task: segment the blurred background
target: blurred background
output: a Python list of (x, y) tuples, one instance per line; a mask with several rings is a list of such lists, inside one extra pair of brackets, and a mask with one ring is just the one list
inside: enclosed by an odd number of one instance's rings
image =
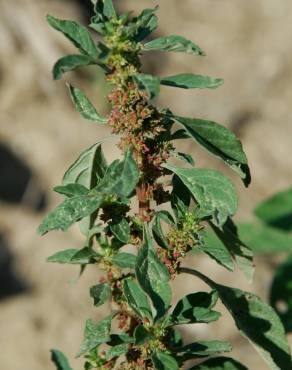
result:
[[(60, 182), (64, 172), (82, 150), (111, 133), (106, 129), (84, 121), (73, 109), (64, 82), (53, 82), (51, 75), (52, 64), (60, 57), (74, 50), (62, 35), (50, 29), (44, 20), (47, 13), (63, 18), (74, 19), (87, 24), (91, 11), (90, 0), (18, 0), (10, 1), (0, 0), (0, 322), (0, 368), (7, 370), (51, 370), (49, 348), (58, 348), (68, 355), (75, 370), (82, 369), (82, 361), (74, 359), (83, 335), (84, 320), (90, 317), (96, 319), (102, 316), (105, 308), (93, 309), (88, 293), (88, 286), (96, 283), (99, 275), (95, 268), (89, 268), (78, 281), (78, 268), (47, 264), (46, 257), (61, 249), (81, 247), (81, 240), (78, 228), (73, 227), (67, 234), (51, 233), (43, 238), (36, 235), (36, 229), (43, 216), (59, 202), (60, 198), (50, 190)], [(236, 185), (240, 195), (240, 211), (236, 219), (243, 221), (252, 220), (252, 210), (258, 202), (292, 184), (292, 87), (292, 4), (290, 0), (181, 0), (115, 0), (118, 9), (139, 11), (146, 7), (159, 6), (160, 27), (153, 36), (180, 34), (194, 41), (208, 53), (202, 58), (172, 53), (166, 54), (152, 53), (145, 58), (145, 71), (163, 76), (184, 72), (192, 72), (225, 78), (225, 85), (216, 91), (190, 91), (162, 88), (159, 104), (181, 115), (199, 117), (223, 123), (234, 131), (242, 140), (249, 159), (253, 178), (251, 187), (245, 190), (240, 182), (230, 171), (226, 171)], [(250, 286), (241, 273), (231, 274), (211, 262), (209, 258), (195, 256), (191, 262), (220, 282), (254, 291), (267, 300), (273, 269), (280, 260), (281, 256), (270, 258), (263, 256), (256, 259), (257, 267), (254, 285)], [(201, 325), (185, 329), (188, 339), (228, 339), (234, 346), (233, 356), (245, 363), (252, 370), (267, 370), (266, 366), (245, 340), (239, 337), (232, 321), (227, 314), (225, 321), (205, 327)], [(106, 88), (101, 71), (90, 67), (65, 76), (83, 89), (102, 113), (108, 111), (105, 102)], [(188, 143), (182, 143), (183, 148), (194, 155), (198, 166), (214, 167), (225, 170), (220, 162), (212, 159), (197, 147)], [(202, 286), (192, 279), (182, 285), (180, 277), (175, 284), (179, 288), (179, 296)], [(112, 142), (104, 147), (110, 161), (120, 154)]]

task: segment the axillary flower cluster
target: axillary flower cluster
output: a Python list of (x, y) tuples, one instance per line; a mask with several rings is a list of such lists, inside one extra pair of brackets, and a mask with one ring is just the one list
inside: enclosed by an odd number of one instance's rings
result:
[[(242, 305), (243, 299), (258, 300), (256, 296), (219, 285), (201, 273), (181, 266), (184, 259), (189, 252), (205, 253), (221, 266), (233, 271), (235, 262), (249, 278), (253, 272), (252, 251), (239, 240), (236, 227), (231, 218), (238, 208), (235, 189), (229, 179), (216, 170), (197, 168), (192, 157), (187, 153), (177, 151), (173, 142), (179, 139), (193, 139), (209, 152), (222, 160), (241, 177), (246, 187), (250, 181), (248, 162), (240, 142), (231, 131), (215, 122), (175, 115), (170, 110), (156, 107), (152, 101), (160, 94), (160, 85), (186, 89), (215, 89), (223, 83), (222, 79), (190, 73), (161, 77), (142, 72), (140, 54), (152, 51), (181, 52), (198, 56), (205, 55), (200, 47), (182, 36), (173, 35), (144, 41), (157, 27), (156, 9), (145, 9), (135, 18), (128, 13), (117, 15), (111, 0), (93, 0), (94, 16), (89, 26), (104, 39), (96, 43), (86, 28), (73, 21), (63, 20), (48, 16), (48, 22), (56, 30), (63, 33), (79, 50), (80, 54), (66, 56), (57, 61), (53, 70), (54, 79), (60, 79), (64, 73), (88, 65), (95, 65), (102, 69), (111, 88), (108, 99), (112, 112), (106, 117), (101, 116), (80, 88), (68, 85), (71, 98), (77, 110), (85, 119), (110, 126), (113, 134), (118, 135), (123, 158), (108, 164), (102, 149), (102, 142), (97, 142), (83, 152), (65, 173), (61, 185), (53, 189), (65, 198), (44, 220), (38, 229), (41, 235), (53, 230), (66, 230), (77, 222), (86, 240), (81, 248), (62, 250), (49, 257), (49, 262), (79, 265), (82, 273), (89, 264), (98, 266), (104, 273), (98, 283), (90, 288), (90, 295), (96, 308), (110, 302), (110, 313), (97, 323), (90, 319), (86, 321), (83, 341), (77, 356), (85, 358), (84, 369), (147, 370), (177, 370), (185, 368), (187, 361), (195, 360), (197, 364), (190, 370), (247, 370), (233, 358), (213, 356), (232, 350), (230, 344), (224, 341), (202, 341), (186, 344), (179, 329), (181, 325), (203, 323), (208, 324), (219, 319), (220, 313), (213, 309), (219, 297), (234, 317), (237, 325), (259, 347), (259, 341), (246, 328), (249, 305)], [(188, 273), (202, 280), (212, 288), (209, 292), (194, 292), (183, 297), (172, 307), (172, 291), (170, 283), (180, 273)], [(66, 357), (60, 351), (52, 350), (52, 359), (58, 370), (72, 370)], [(281, 328), (276, 327), (277, 341), (281, 336), (281, 343), (286, 343)], [(186, 163), (184, 167), (175, 166), (173, 159)], [(205, 229), (214, 236), (206, 239)], [(276, 326), (277, 318), (273, 317), (270, 324)], [(260, 312), (265, 312), (266, 306), (261, 306)], [(241, 314), (244, 322), (241, 326)]]

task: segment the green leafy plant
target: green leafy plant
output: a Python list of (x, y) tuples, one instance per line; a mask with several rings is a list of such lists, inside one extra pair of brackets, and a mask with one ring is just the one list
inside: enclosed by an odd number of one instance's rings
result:
[[(95, 65), (103, 70), (112, 89), (107, 98), (112, 108), (108, 117), (102, 117), (82, 91), (72, 85), (68, 85), (71, 98), (77, 110), (84, 118), (99, 124), (108, 124), (119, 138), (119, 146), (124, 158), (108, 164), (102, 150), (102, 142), (96, 143), (82, 153), (66, 172), (61, 185), (54, 189), (64, 197), (63, 202), (45, 218), (38, 231), (42, 235), (52, 230), (66, 230), (77, 221), (85, 239), (82, 249), (67, 249), (47, 258), (51, 262), (81, 265), (82, 270), (89, 264), (94, 264), (104, 272), (104, 276), (89, 292), (95, 306), (100, 306), (110, 300), (112, 309), (107, 316), (97, 323), (90, 319), (86, 321), (83, 340), (77, 356), (84, 357), (84, 369), (108, 369), (131, 370), (141, 369), (172, 370), (186, 368), (189, 360), (195, 360), (193, 370), (215, 369), (244, 370), (245, 366), (220, 354), (231, 351), (231, 344), (221, 340), (201, 341), (197, 338), (192, 343), (185, 343), (178, 329), (179, 325), (202, 323), (209, 324), (220, 318), (220, 313), (214, 309), (219, 298), (228, 309), (241, 333), (248, 338), (272, 369), (292, 369), (290, 352), (282, 324), (274, 310), (252, 293), (221, 285), (199, 271), (182, 266), (184, 257), (192, 251), (205, 253), (225, 268), (233, 270), (236, 262), (249, 279), (253, 275), (252, 251), (239, 238), (236, 227), (231, 218), (237, 210), (238, 204), (235, 188), (229, 179), (216, 170), (198, 168), (190, 155), (175, 151), (175, 140), (189, 138), (223, 161), (240, 176), (246, 186), (251, 182), (247, 159), (240, 142), (228, 129), (212, 121), (178, 116), (170, 110), (156, 107), (152, 102), (159, 94), (161, 85), (186, 89), (204, 88), (213, 89), (222, 85), (223, 79), (188, 73), (173, 76), (159, 77), (142, 72), (140, 54), (154, 51), (183, 52), (199, 57), (205, 55), (200, 47), (183, 37), (175, 35), (144, 41), (157, 27), (157, 8), (144, 10), (134, 18), (128, 13), (117, 15), (111, 0), (93, 0), (95, 14), (89, 27), (103, 37), (103, 42), (95, 42), (87, 29), (75, 22), (48, 16), (48, 23), (63, 34), (78, 48), (79, 54), (62, 57), (54, 66), (53, 75), (57, 80), (66, 72), (88, 65)], [(210, 289), (205, 292), (198, 291), (183, 297), (172, 307), (171, 281), (179, 274), (188, 274), (205, 282)], [(52, 359), (59, 370), (72, 370), (67, 359), (61, 352), (53, 350)], [(210, 244), (205, 239), (207, 229), (213, 230), (220, 243)], [(184, 167), (178, 167), (172, 157), (186, 162)]]
[[(256, 255), (260, 255), (265, 257), (265, 261), (269, 264), (272, 256), (279, 255), (284, 255), (284, 261), (280, 263), (277, 267), (272, 280), (270, 292), (270, 303), (280, 317), (287, 332), (292, 332), (292, 258), (292, 188), (290, 187), (273, 195), (256, 206), (254, 213), (257, 219), (252, 222), (238, 225), (239, 236), (251, 246)], [(211, 236), (209, 240), (212, 244), (216, 242)]]

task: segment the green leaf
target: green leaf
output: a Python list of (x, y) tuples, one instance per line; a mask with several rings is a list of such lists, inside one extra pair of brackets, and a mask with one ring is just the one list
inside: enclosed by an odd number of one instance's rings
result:
[(170, 153), (172, 156), (189, 164), (193, 166), (195, 165), (194, 159), (193, 158), (190, 154), (186, 153), (173, 151), (173, 152)]
[(51, 27), (58, 31), (62, 33), (78, 48), (81, 53), (90, 57), (95, 60), (97, 60), (99, 53), (97, 48), (88, 30), (84, 27), (74, 21), (64, 20), (58, 19), (52, 16), (48, 15), (47, 20)]
[(191, 197), (190, 193), (188, 189), (181, 180), (178, 176), (174, 175), (172, 179), (172, 187), (173, 187), (171, 195), (171, 206), (177, 220), (184, 219), (185, 215), (189, 212), (189, 208), (191, 200)]
[(96, 190), (102, 192), (106, 194), (115, 194), (121, 197), (127, 197), (131, 195), (135, 188), (138, 182), (139, 178), (139, 170), (135, 161), (131, 150), (128, 150), (123, 161), (114, 161), (108, 168), (104, 177), (97, 186)]
[(291, 256), (283, 263), (277, 267), (273, 280), (270, 293), (270, 302), (272, 306), (278, 314), (282, 321), (285, 328), (286, 332), (292, 332), (292, 258)]
[(132, 343), (134, 342), (134, 338), (129, 336), (128, 334), (122, 332), (119, 334), (111, 334), (110, 336), (110, 340), (107, 344), (111, 346), (114, 346), (125, 343)]
[(245, 185), (249, 186), (251, 178), (247, 158), (243, 150), (241, 142), (235, 135), (235, 134), (223, 126), (215, 122), (198, 119), (187, 118), (176, 116), (170, 116), (183, 125), (189, 136), (194, 139), (203, 147), (216, 156), (220, 158), (234, 170), (243, 180)]
[(218, 244), (221, 241), (228, 250), (242, 271), (251, 282), (253, 277), (254, 272), (253, 253), (251, 249), (244, 243), (239, 239), (237, 228), (229, 217), (227, 221), (221, 229), (212, 224), (212, 228), (219, 239), (216, 243)]
[(72, 101), (74, 104), (77, 111), (86, 119), (102, 124), (106, 124), (108, 121), (107, 119), (103, 117), (98, 113), (93, 105), (80, 89), (76, 88), (69, 84), (67, 84), (70, 94)]
[(77, 264), (80, 262), (73, 261), (71, 260), (74, 255), (80, 250), (77, 249), (68, 249), (58, 252), (47, 258), (47, 262), (51, 262), (63, 264)]
[(254, 211), (257, 217), (266, 223), (274, 227), (287, 231), (292, 231), (292, 188), (289, 188), (272, 196), (268, 199), (259, 204)]
[(141, 74), (136, 74), (133, 78), (139, 89), (146, 92), (150, 99), (155, 99), (153, 98), (159, 97), (158, 96), (160, 92), (160, 79), (157, 77), (149, 74), (145, 74), (139, 73)]
[(218, 295), (216, 291), (212, 291), (211, 293), (201, 292), (190, 294), (186, 296), (177, 303), (172, 313), (170, 322), (176, 325), (195, 323), (207, 323), (218, 320), (222, 314), (212, 310), (216, 303), (218, 298)]
[(99, 258), (100, 260), (100, 255), (93, 250), (93, 249), (88, 247), (84, 247), (76, 252), (71, 258), (72, 263), (86, 264), (90, 264), (95, 263)]
[(238, 224), (238, 230), (240, 238), (244, 241), (245, 244), (249, 245), (255, 254), (266, 254), (291, 253), (292, 251), (292, 236), (289, 234), (280, 230), (267, 226), (263, 224), (253, 223)]
[(207, 88), (210, 89), (214, 89), (220, 86), (224, 83), (224, 80), (219, 78), (214, 78), (207, 76), (198, 75), (189, 73), (183, 73), (185, 74), (180, 74), (163, 78), (160, 79), (160, 84), (172, 87), (187, 89), (192, 89), (196, 88), (203, 89)]
[(136, 256), (130, 253), (120, 252), (113, 256), (111, 260), (112, 263), (120, 268), (129, 268), (134, 269), (136, 264)]
[(57, 350), (53, 349), (52, 351), (51, 349), (51, 358), (52, 362), (56, 365), (56, 369), (59, 370), (72, 370), (72, 369), (69, 364), (68, 360), (65, 355), (61, 352)]
[(216, 225), (221, 226), (225, 223), (228, 217), (234, 215), (237, 209), (238, 204), (237, 199), (237, 195), (234, 186), (229, 179), (219, 172), (214, 170), (193, 168), (189, 169), (176, 167), (169, 164), (164, 164), (163, 167), (166, 168), (174, 173), (178, 176), (194, 197), (198, 203), (202, 211), (208, 213), (212, 216), (212, 220)]
[(126, 343), (123, 343), (110, 348), (106, 353), (106, 360), (109, 361), (114, 358), (119, 357), (126, 354), (128, 351), (128, 347), (130, 346)]
[[(103, 153), (102, 148), (100, 142), (96, 143), (81, 153), (77, 159), (69, 168), (65, 173), (62, 181), (62, 185), (65, 186), (72, 183), (76, 183), (84, 186), (89, 189), (93, 189), (97, 184), (99, 180), (103, 177), (107, 169), (107, 163)], [(80, 228), (82, 233), (86, 235), (93, 225), (96, 217), (96, 213), (94, 213), (88, 217), (84, 219), (80, 222)]]
[(89, 352), (94, 349), (100, 344), (108, 342), (110, 339), (110, 332), (111, 328), (112, 314), (96, 324), (90, 319), (86, 321), (84, 333), (84, 339), (81, 345), (79, 353), (76, 355), (79, 357)]
[(65, 186), (72, 183), (77, 183), (84, 186), (89, 189), (93, 189), (97, 184), (98, 180), (103, 177), (107, 169), (107, 165), (102, 149), (100, 142), (96, 143), (81, 153), (77, 160), (73, 163), (65, 173), (63, 178), (62, 185)]
[(158, 7), (153, 8), (155, 9), (144, 9), (140, 15), (133, 20), (133, 26), (128, 30), (129, 35), (132, 33), (136, 42), (140, 42), (144, 39), (156, 29), (158, 25), (158, 21), (157, 17), (155, 14), (156, 10), (157, 12)]
[(162, 352), (157, 350), (157, 351), (154, 352), (152, 356), (152, 361), (155, 369), (158, 370), (179, 370), (179, 366), (176, 360), (172, 356), (165, 352)]
[(68, 229), (73, 223), (82, 219), (90, 215), (98, 209), (101, 205), (103, 201), (103, 197), (100, 195), (94, 194), (90, 194), (82, 196), (75, 196), (67, 199), (62, 203), (53, 211), (46, 217), (38, 229), (38, 234), (43, 235), (52, 230), (60, 230), (64, 231)]
[(53, 78), (56, 80), (60, 80), (62, 77), (64, 73), (72, 71), (80, 67), (96, 64), (97, 64), (92, 58), (87, 56), (88, 55), (67, 55), (58, 60), (55, 64), (53, 68)]
[(184, 52), (188, 54), (201, 55), (201, 56), (205, 55), (202, 49), (191, 41), (181, 36), (175, 35), (169, 35), (171, 36), (161, 37), (153, 40), (149, 42), (144, 45), (144, 50), (148, 51), (155, 50), (165, 51)]
[(204, 341), (198, 342), (191, 344), (189, 344), (183, 347), (176, 350), (181, 357), (183, 361), (186, 361), (195, 358), (211, 356), (217, 354), (224, 352), (230, 352), (232, 349), (230, 343), (224, 341), (220, 341), (214, 340), (212, 341)]
[(123, 290), (127, 301), (132, 310), (142, 319), (147, 318), (151, 323), (152, 321), (152, 314), (150, 305), (148, 301), (147, 295), (145, 293), (135, 281), (131, 279), (126, 279), (124, 282)]
[(198, 248), (200, 249), (200, 250), (208, 255), (218, 263), (223, 266), (227, 269), (231, 271), (235, 270), (234, 269), (234, 265), (232, 257), (230, 253), (223, 243), (219, 240), (215, 233), (211, 231), (207, 231), (204, 235), (204, 244)]
[(121, 241), (121, 242), (126, 244), (129, 242), (130, 238), (130, 228), (129, 224), (125, 218), (121, 218), (119, 222), (111, 224), (110, 227), (111, 231), (115, 237)]
[(247, 368), (231, 358), (223, 357), (217, 357), (208, 360), (200, 364), (195, 366), (188, 370), (248, 370)]
[(84, 195), (88, 194), (89, 190), (85, 187), (83, 185), (76, 183), (72, 183), (74, 184), (70, 184), (63, 186), (55, 186), (53, 190), (58, 193), (64, 195), (68, 197), (83, 195)]
[(147, 331), (143, 325), (137, 325), (135, 329), (134, 334), (135, 342), (134, 340), (135, 345), (140, 346), (142, 346), (150, 341), (155, 339), (155, 337), (148, 331)]
[(101, 23), (107, 23), (107, 20), (110, 20), (117, 17), (116, 14), (113, 4), (112, 0), (92, 0), (92, 1), (94, 4), (94, 10), (97, 15), (98, 20), (101, 21), (103, 22)]
[(211, 288), (216, 289), (222, 302), (229, 311), (241, 333), (252, 343), (272, 370), (292, 369), (291, 355), (289, 346), (282, 323), (273, 308), (263, 301), (253, 293), (245, 292), (239, 289), (227, 287), (216, 283), (198, 271), (185, 268), (181, 268), (181, 272), (188, 273), (197, 276), (208, 284)]
[(161, 221), (163, 221), (172, 227), (175, 226), (175, 222), (174, 222), (173, 218), (169, 212), (164, 210), (163, 210), (156, 212), (153, 222), (152, 229), (154, 238), (158, 245), (166, 249), (169, 247), (167, 239), (163, 232), (161, 225)]
[(190, 139), (190, 135), (185, 131), (187, 130), (181, 129), (180, 129), (176, 131), (171, 135), (171, 140)]
[(136, 275), (139, 283), (142, 288), (149, 296), (157, 313), (156, 318), (158, 319), (162, 317), (168, 309), (171, 301), (171, 289), (169, 283), (169, 274), (167, 268), (160, 260), (154, 248), (150, 237), (148, 228), (144, 224), (143, 237), (143, 243), (139, 250), (136, 265)]
[(108, 19), (115, 18), (116, 18), (116, 13), (113, 4), (112, 0), (104, 0), (103, 12), (104, 16), (108, 18)]
[(110, 298), (111, 294), (111, 289), (108, 283), (102, 283), (91, 287), (90, 290), (90, 296), (93, 298), (94, 302), (94, 306), (98, 307), (102, 305)]

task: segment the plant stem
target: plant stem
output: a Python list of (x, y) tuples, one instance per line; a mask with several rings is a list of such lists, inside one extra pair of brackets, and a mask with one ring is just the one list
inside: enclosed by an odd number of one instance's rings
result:
[(142, 183), (136, 188), (139, 205), (139, 213), (138, 211), (141, 220), (144, 222), (149, 222), (151, 217), (150, 216), (150, 201), (148, 197), (148, 186), (146, 183)]

